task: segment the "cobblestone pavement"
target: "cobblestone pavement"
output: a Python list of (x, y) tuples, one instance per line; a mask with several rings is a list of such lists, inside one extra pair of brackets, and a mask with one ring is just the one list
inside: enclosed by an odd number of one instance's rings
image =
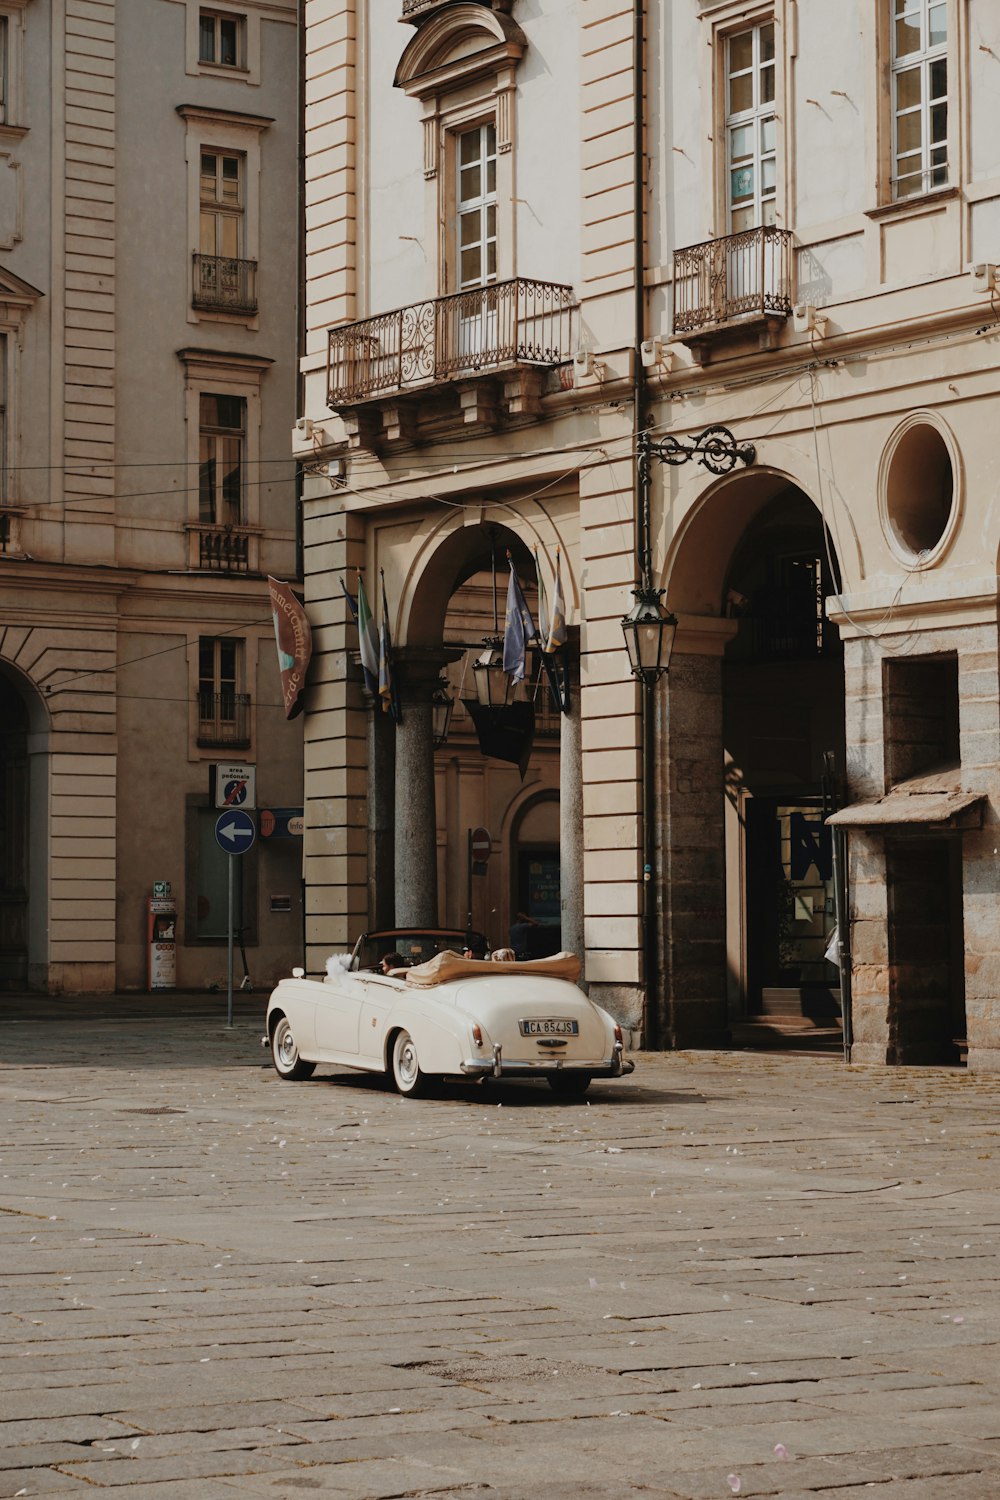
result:
[(225, 998), (156, 997), (111, 1003), (2, 1000), (0, 1223), (4, 1291), (0, 1389), (0, 1497), (82, 1495), (125, 1488), (151, 1500), (225, 1500), (302, 1495), (496, 1500), (755, 1496), (972, 1500), (1000, 1495), (1000, 1306), (998, 1302), (1000, 1079), (934, 1070), (847, 1069), (835, 1058), (693, 1053), (641, 1058), (631, 1080), (593, 1086), (587, 1102), (563, 1102), (538, 1085), (441, 1088), (430, 1100), (402, 1099), (357, 1074), (280, 1083), (258, 1045), (264, 1000), (241, 996), (233, 1030), (225, 1030)]

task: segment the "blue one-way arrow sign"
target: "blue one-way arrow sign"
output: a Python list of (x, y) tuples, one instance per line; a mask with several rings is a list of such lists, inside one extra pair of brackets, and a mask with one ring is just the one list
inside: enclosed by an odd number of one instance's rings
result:
[(256, 837), (256, 829), (253, 821), (249, 815), (238, 808), (234, 808), (222, 813), (217, 820), (215, 827), (215, 835), (218, 845), (228, 854), (242, 854), (252, 846)]

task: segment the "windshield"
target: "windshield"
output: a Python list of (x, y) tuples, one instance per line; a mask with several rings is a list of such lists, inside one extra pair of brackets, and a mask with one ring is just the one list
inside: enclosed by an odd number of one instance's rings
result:
[(413, 929), (408, 930), (365, 934), (357, 943), (351, 968), (357, 970), (377, 970), (384, 956), (395, 953), (401, 956), (406, 966), (424, 963), (446, 949), (461, 955), (469, 947), (475, 958), (485, 958), (488, 945), (484, 935), (474, 931), (434, 931)]

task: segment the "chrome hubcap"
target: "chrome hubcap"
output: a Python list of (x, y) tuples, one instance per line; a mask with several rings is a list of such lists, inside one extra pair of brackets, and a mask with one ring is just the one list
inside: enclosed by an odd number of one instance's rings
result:
[(416, 1050), (411, 1038), (407, 1037), (397, 1046), (397, 1072), (400, 1079), (405, 1085), (412, 1085), (416, 1080), (419, 1071)]
[(293, 1034), (286, 1022), (281, 1022), (276, 1039), (276, 1051), (280, 1062), (286, 1067), (294, 1065), (297, 1058), (297, 1049)]

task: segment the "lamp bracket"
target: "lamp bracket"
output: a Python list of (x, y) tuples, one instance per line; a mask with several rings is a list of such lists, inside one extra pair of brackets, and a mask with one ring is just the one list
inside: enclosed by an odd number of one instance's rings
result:
[(739, 461), (750, 467), (756, 460), (756, 450), (752, 443), (738, 443), (732, 432), (724, 426), (712, 425), (686, 443), (670, 435), (649, 442), (649, 450), (662, 462), (675, 467), (695, 459), (712, 473), (721, 476), (730, 473)]

